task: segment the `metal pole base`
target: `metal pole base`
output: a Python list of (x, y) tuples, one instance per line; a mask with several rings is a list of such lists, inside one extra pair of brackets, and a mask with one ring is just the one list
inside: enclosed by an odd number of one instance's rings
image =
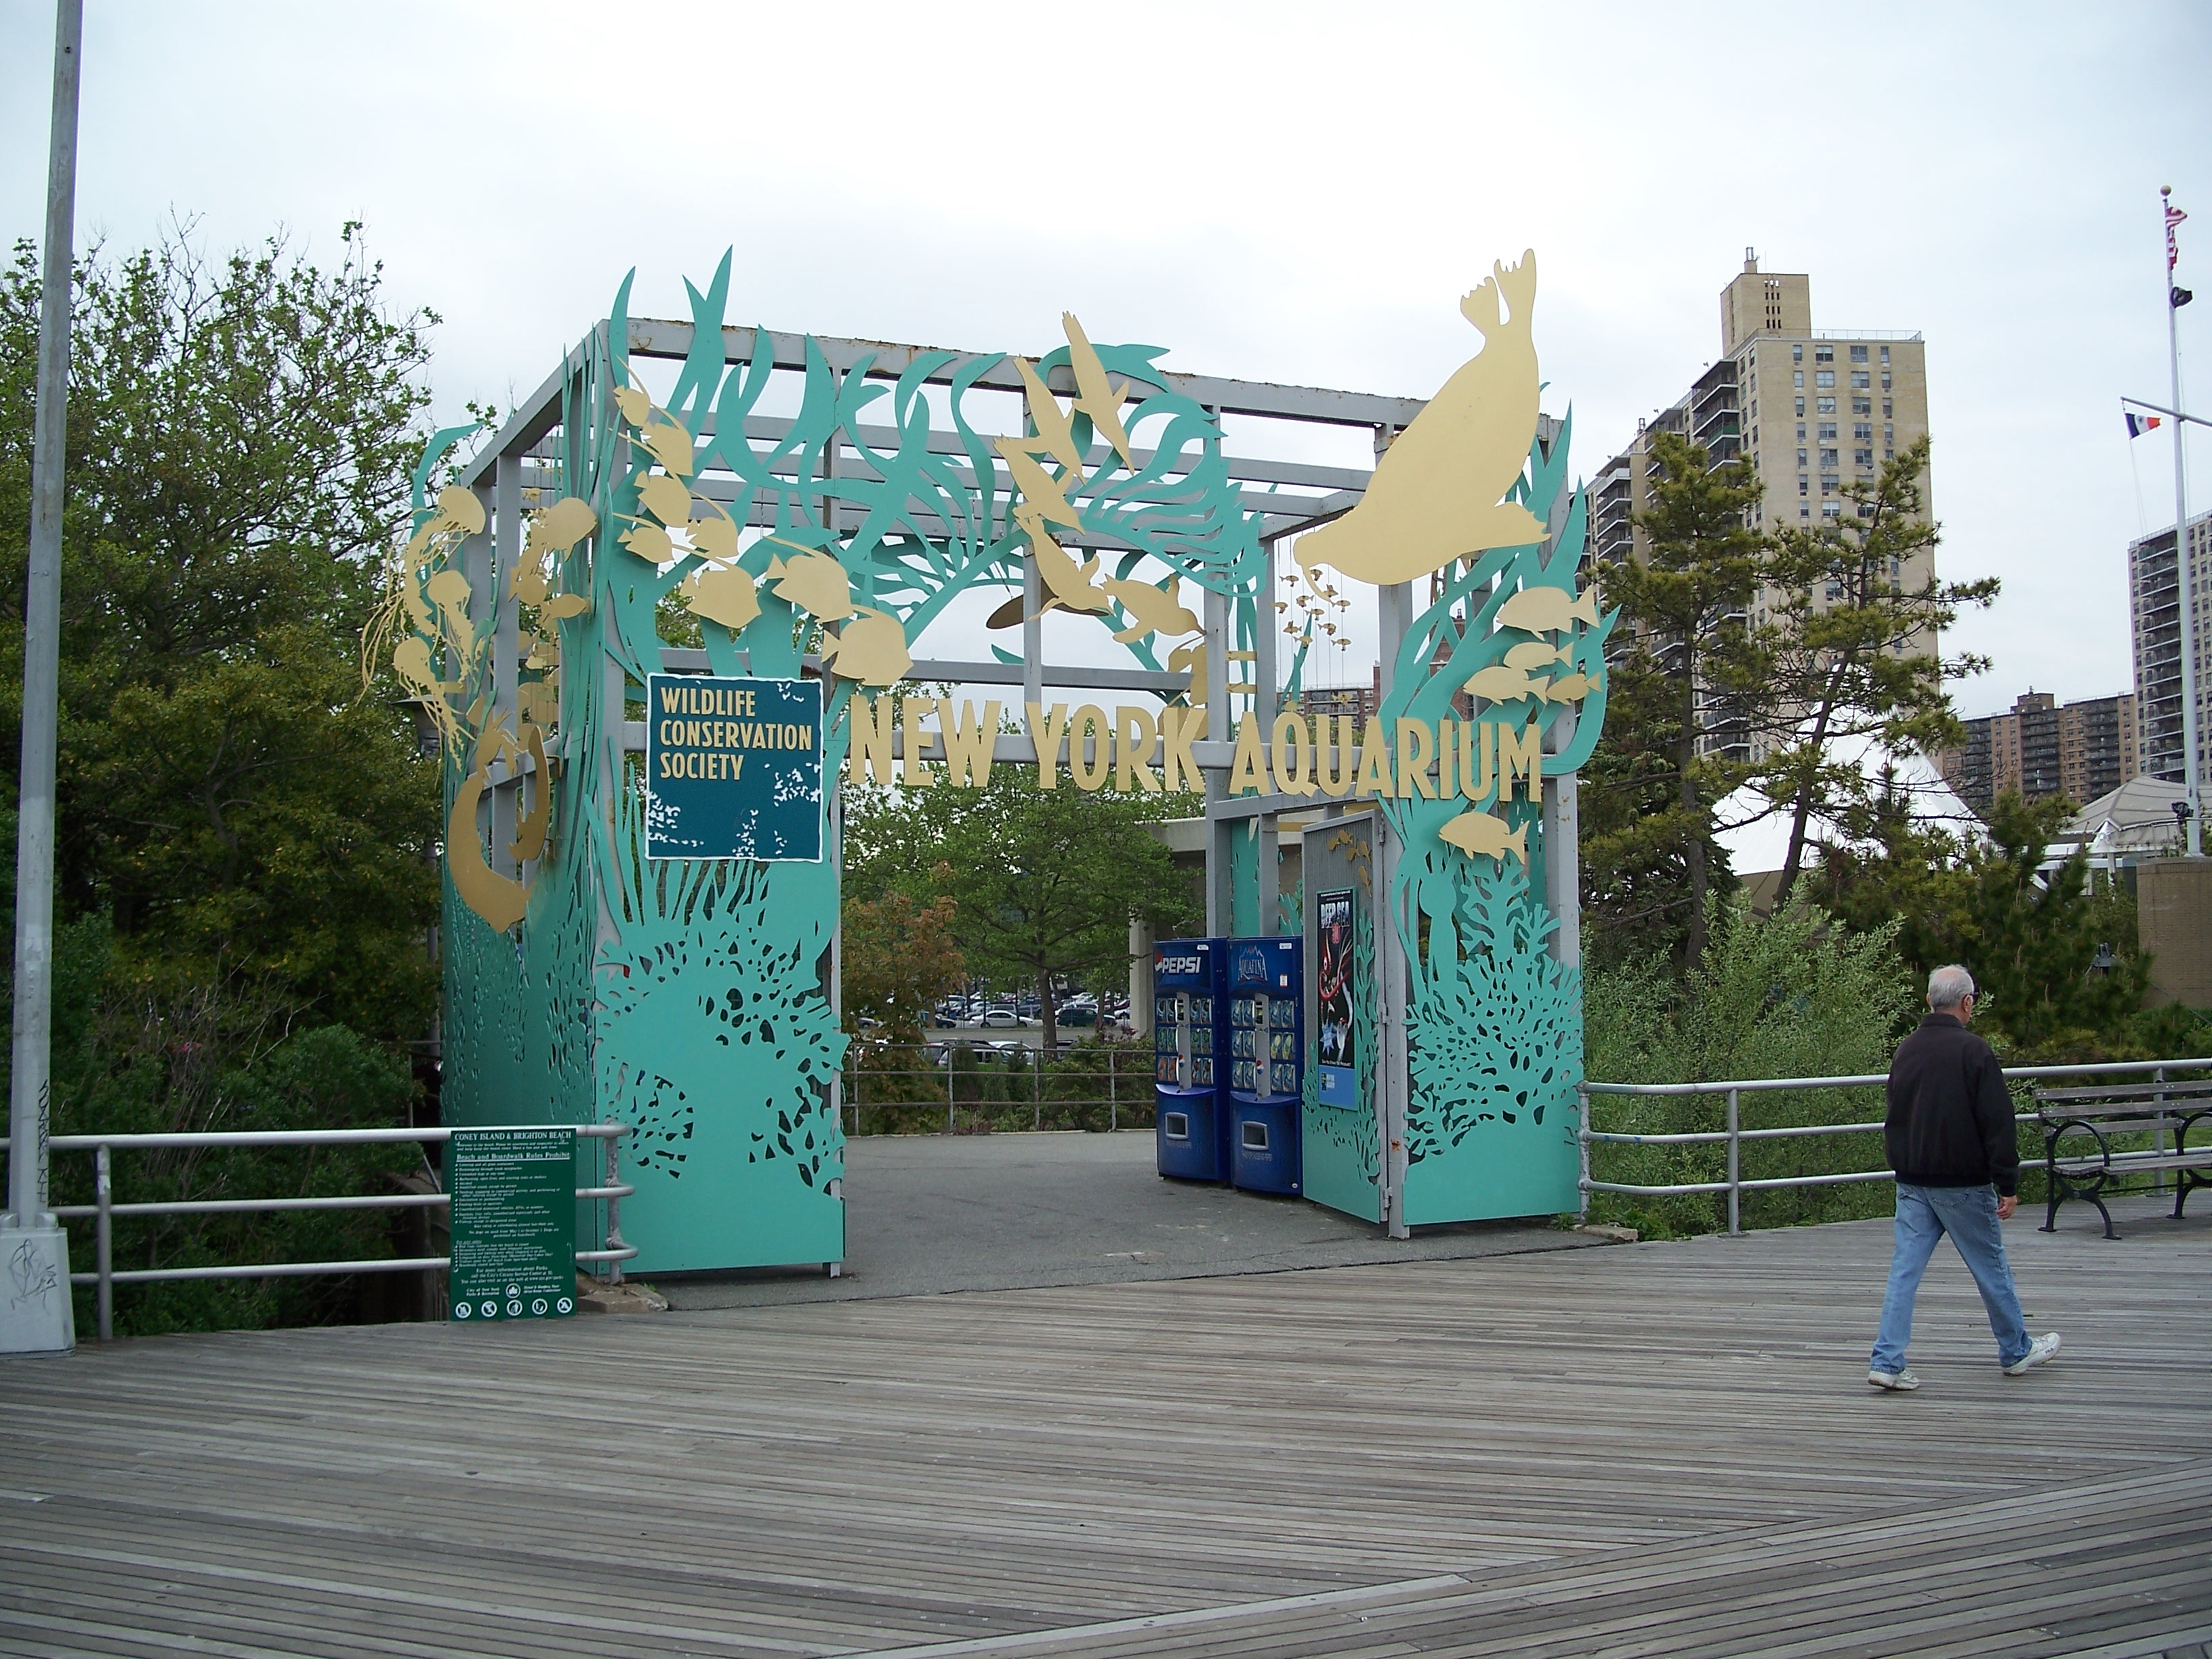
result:
[(0, 1354), (63, 1354), (74, 1351), (76, 1338), (66, 1232), (57, 1224), (23, 1228), (11, 1214), (0, 1218)]

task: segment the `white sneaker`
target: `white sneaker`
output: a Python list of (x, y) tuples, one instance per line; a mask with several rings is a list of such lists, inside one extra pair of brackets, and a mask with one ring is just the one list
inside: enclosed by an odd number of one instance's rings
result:
[(2006, 1375), (2020, 1375), (2055, 1358), (2060, 1351), (2061, 1339), (2057, 1333), (2049, 1333), (2034, 1339), (2027, 1353), (2017, 1361), (2002, 1368)]
[(1868, 1375), (1868, 1382), (1872, 1386), (1890, 1391), (1911, 1391), (1921, 1387), (1920, 1378), (1907, 1368), (1895, 1372), (1870, 1370)]

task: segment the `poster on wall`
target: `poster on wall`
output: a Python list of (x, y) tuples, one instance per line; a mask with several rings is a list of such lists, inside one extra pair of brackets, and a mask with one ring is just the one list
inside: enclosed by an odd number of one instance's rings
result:
[(822, 858), (823, 696), (821, 681), (671, 674), (647, 675), (646, 855), (649, 860), (741, 859), (772, 861), (817, 861)]
[(1320, 893), (1316, 896), (1317, 930), (1316, 971), (1317, 1018), (1317, 1060), (1320, 1073), (1318, 1097), (1322, 1104), (1351, 1108), (1358, 1103), (1356, 1041), (1352, 1005), (1354, 936), (1353, 892), (1348, 889)]

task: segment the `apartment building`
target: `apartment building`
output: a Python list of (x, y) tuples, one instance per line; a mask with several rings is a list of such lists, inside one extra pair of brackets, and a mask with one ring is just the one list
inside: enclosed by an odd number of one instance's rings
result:
[[(2175, 783), (2184, 778), (2179, 587), (2175, 534), (2171, 528), (2132, 542), (2129, 550), (2131, 625), (2138, 734), (2142, 773)], [(2208, 702), (2208, 665), (2212, 665), (2212, 647), (2208, 647), (2208, 629), (2212, 629), (2212, 511), (2191, 519), (2189, 534), (2199, 779), (2212, 779), (2212, 702)]]
[(1984, 814), (1998, 795), (2014, 792), (2031, 800), (2062, 795), (2081, 805), (2105, 796), (2136, 775), (2139, 756), (2135, 697), (2127, 694), (2059, 705), (2052, 694), (2030, 692), (2017, 698), (2009, 712), (1966, 721), (1966, 738), (1961, 748), (1938, 757), (1940, 767), (1960, 797)]
[(1372, 665), (1370, 682), (1364, 685), (1306, 686), (1294, 701), (1297, 709), (1308, 716), (1349, 716), (1360, 723), (1361, 726), (1374, 717), (1380, 707), (1382, 692), (1380, 665)]
[[(1671, 430), (1704, 447), (1712, 464), (1741, 458), (1750, 464), (1765, 487), (1761, 501), (1751, 510), (1753, 527), (1769, 532), (1838, 523), (1854, 509), (1844, 491), (1854, 483), (1873, 483), (1885, 461), (1928, 432), (1925, 344), (1918, 331), (1814, 329), (1808, 276), (1760, 271), (1756, 254), (1747, 250), (1744, 269), (1720, 294), (1722, 356), (1668, 408), (1641, 423), (1633, 443), (1600, 468), (1590, 488), (1591, 540), (1598, 568), (1646, 553), (1646, 538), (1632, 520), (1650, 506), (1650, 449), (1655, 434)], [(1717, 701), (1708, 710), (1709, 747), (1748, 748)], [(1890, 574), (1910, 588), (1932, 578), (1932, 556), (1923, 552)], [(1754, 600), (1753, 617), (1764, 615), (1781, 596), (1770, 591)], [(1929, 478), (1921, 479), (1923, 511), (1932, 512)]]

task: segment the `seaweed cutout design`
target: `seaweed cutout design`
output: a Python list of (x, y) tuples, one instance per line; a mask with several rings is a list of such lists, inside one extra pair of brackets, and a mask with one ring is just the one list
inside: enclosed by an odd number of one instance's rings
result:
[[(1475, 801), (1389, 798), (1378, 801), (1403, 848), (1386, 906), (1413, 971), (1407, 1014), (1411, 1082), (1407, 1124), (1408, 1163), (1494, 1158), (1507, 1144), (1572, 1143), (1571, 1120), (1582, 1067), (1580, 974), (1554, 961), (1547, 947), (1558, 926), (1545, 901), (1540, 802), (1501, 799), (1499, 776), (1487, 796)], [(1483, 671), (1504, 665), (1507, 653), (1540, 636), (1500, 620), (1508, 605), (1533, 587), (1559, 589), (1559, 608), (1574, 598), (1587, 545), (1587, 497), (1576, 488), (1548, 558), (1541, 544), (1490, 550), (1440, 572), (1433, 599), (1410, 626), (1394, 664), (1393, 688), (1378, 713), (1380, 730), (1390, 732), (1401, 715), (1427, 723), (1459, 715), (1453, 699)], [(1560, 751), (1543, 757), (1547, 775), (1577, 770), (1594, 750), (1605, 714), (1604, 648), (1618, 612), (1579, 619), (1565, 629), (1555, 684), (1581, 688), (1559, 713), (1540, 685), (1507, 701), (1479, 701), (1475, 719), (1515, 727), (1573, 720)], [(1463, 856), (1440, 836), (1462, 809), (1491, 807), (1527, 834), (1528, 860)], [(1549, 449), (1538, 441), (1514, 496), (1547, 522), (1564, 487), (1572, 414)]]
[(1449, 960), (1434, 949), (1437, 935), (1448, 930), (1431, 927), (1431, 952), (1416, 964), (1416, 1003), (1423, 1012), (1409, 1048), (1413, 1085), (1406, 1127), (1408, 1164), (1456, 1149), (1477, 1129), (1542, 1126), (1549, 1112), (1555, 1131), (1571, 1118), (1583, 1062), (1580, 971), (1556, 960), (1545, 945), (1558, 923), (1529, 894), (1528, 871), (1516, 860), (1474, 860), (1461, 884)]
[[(627, 276), (608, 317), (565, 361), (560, 423), (534, 453), (549, 485), (594, 525), (521, 574), (493, 560), (492, 615), (543, 589), (560, 596), (519, 679), (523, 708), (550, 733), (536, 788), (550, 788), (550, 811), (518, 930), (495, 931), (446, 887), (446, 1095), (452, 1122), (623, 1121), (635, 1126), (627, 1152), (639, 1193), (624, 1219), (647, 1267), (761, 1264), (842, 1255), (842, 1215), (832, 1200), (843, 1164), (835, 1079), (847, 1044), (829, 996), (828, 963), (840, 902), (835, 863), (650, 863), (642, 857), (644, 781), (621, 733), (644, 675), (659, 670), (663, 603), (688, 606), (715, 674), (796, 678), (811, 651), (834, 660), (824, 686), (824, 847), (835, 846), (835, 787), (847, 749), (856, 672), (902, 672), (903, 647), (963, 591), (1021, 586), (1029, 533), (1014, 517), (1023, 502), (991, 439), (976, 431), (963, 404), (1006, 358), (920, 352), (886, 382), (870, 355), (839, 368), (814, 339), (804, 342), (800, 408), (791, 420), (749, 425), (775, 370), (773, 338), (758, 329), (748, 361), (726, 362), (722, 341), (732, 262), (726, 255), (705, 291), (687, 283), (693, 344), (662, 402), (632, 372)], [(1097, 360), (1128, 388), (1122, 445), (1100, 441), (1088, 412), (1069, 418), (1086, 465), (1060, 485), (1086, 536), (1119, 540), (1121, 580), (1146, 563), (1255, 606), (1263, 556), (1208, 412), (1160, 380), (1156, 347), (1099, 344)], [(477, 718), (496, 708), (488, 629), (470, 635), (466, 685), (445, 695)], [(417, 475), (416, 530), (443, 523), (427, 483), (459, 431), (441, 434)], [(447, 763), (448, 811), (476, 759), (452, 744)], [(933, 401), (948, 411), (957, 453), (932, 451)], [(1072, 342), (1037, 360), (1047, 378), (1071, 364)], [(1099, 620), (1126, 630), (1129, 616), (1116, 604)], [(1124, 642), (1153, 666), (1149, 640)]]

